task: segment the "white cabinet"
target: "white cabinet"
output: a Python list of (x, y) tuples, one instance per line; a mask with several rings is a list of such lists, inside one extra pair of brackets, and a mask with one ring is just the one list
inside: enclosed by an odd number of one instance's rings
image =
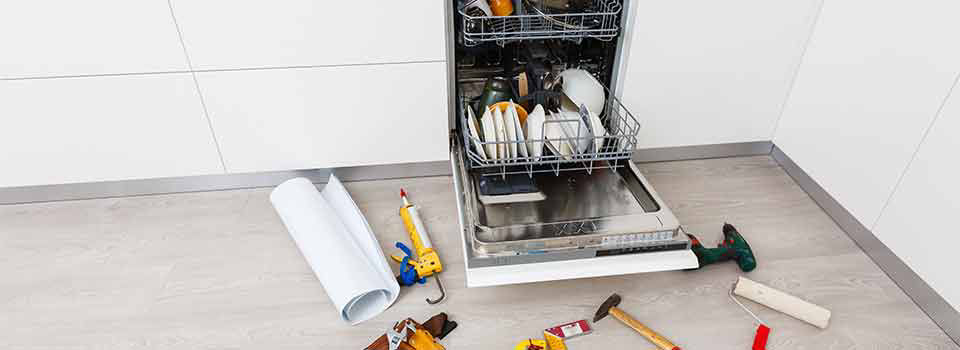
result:
[(770, 140), (819, 8), (820, 0), (732, 0), (728, 1), (693, 0), (689, 1), (630, 1), (635, 18), (629, 39), (622, 93), (624, 102), (643, 123), (639, 139), (639, 147), (646, 148)]
[(206, 69), (311, 66), (427, 61), (444, 60), (444, 7), (442, 1), (331, 1), (297, 0), (274, 1), (190, 0), (173, 0), (172, 5), (194, 68)]
[(62, 76), (171, 71), (184, 71), (189, 68), (166, 0), (89, 0), (81, 1), (59, 0), (0, 1), (0, 78), (15, 78), (45, 76)]
[(960, 2), (927, 0), (911, 2), (852, 0), (826, 2), (774, 139), (775, 143), (867, 227), (872, 227), (942, 102), (960, 69), (960, 46), (954, 44), (960, 25), (955, 17), (960, 11)]
[(956, 223), (954, 218), (960, 211), (960, 165), (957, 154), (960, 148), (960, 94), (956, 88), (939, 116), (906, 172), (900, 185), (894, 193), (873, 230), (874, 234), (889, 247), (948, 302), (956, 309), (960, 309), (960, 282), (957, 278), (956, 265), (951, 259), (960, 243), (960, 235), (956, 235)]
[(199, 82), (229, 173), (417, 162), (443, 160), (448, 158), (448, 137), (445, 62), (428, 63), (215, 72), (198, 73)]
[(193, 81), (189, 73), (144, 76), (124, 76), (0, 81), (0, 95), (4, 101), (0, 105), (0, 143), (0, 187), (185, 176), (222, 173), (223, 169)]

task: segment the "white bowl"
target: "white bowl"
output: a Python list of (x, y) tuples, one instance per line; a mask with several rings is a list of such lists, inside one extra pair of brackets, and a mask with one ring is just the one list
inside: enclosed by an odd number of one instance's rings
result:
[(605, 90), (602, 84), (598, 81), (587, 71), (580, 69), (568, 69), (558, 74), (562, 81), (562, 90), (565, 96), (572, 101), (574, 105), (579, 106), (584, 103), (589, 110), (601, 115), (606, 104), (605, 95)]

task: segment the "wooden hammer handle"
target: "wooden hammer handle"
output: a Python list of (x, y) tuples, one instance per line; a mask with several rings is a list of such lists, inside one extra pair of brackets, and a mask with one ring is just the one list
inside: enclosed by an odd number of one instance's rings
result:
[(662, 350), (680, 350), (680, 348), (665, 338), (663, 337), (633, 318), (629, 315), (616, 307), (610, 307), (609, 314), (613, 316), (639, 333)]

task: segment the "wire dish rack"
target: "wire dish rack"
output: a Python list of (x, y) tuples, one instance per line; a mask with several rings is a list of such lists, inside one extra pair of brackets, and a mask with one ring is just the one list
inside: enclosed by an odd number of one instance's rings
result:
[[(539, 139), (527, 139), (520, 141), (507, 141), (487, 140), (471, 135), (468, 125), (470, 121), (466, 114), (466, 108), (472, 108), (468, 100), (461, 96), (461, 132), (467, 160), (470, 168), (485, 176), (503, 176), (515, 174), (553, 173), (557, 175), (566, 171), (585, 171), (590, 174), (594, 169), (603, 168), (613, 169), (626, 166), (632, 157), (637, 145), (637, 135), (640, 129), (640, 123), (622, 104), (618, 99), (608, 92), (608, 97), (600, 120), (607, 132), (603, 135), (594, 135), (592, 130), (583, 128), (590, 122), (584, 122), (579, 116), (573, 117), (571, 113), (564, 117), (545, 120), (541, 129), (543, 137)], [(542, 154), (537, 157), (532, 154), (496, 157), (479, 154), (477, 147), (487, 150), (489, 145), (496, 149), (499, 144), (506, 150), (512, 145), (519, 147), (542, 147)], [(530, 134), (525, 124), (522, 128), (526, 136)], [(551, 128), (559, 128), (559, 132), (546, 132)], [(568, 147), (570, 152), (559, 151), (564, 147)], [(480, 114), (475, 117), (480, 122)], [(480, 125), (475, 125), (481, 131)]]
[(533, 39), (572, 39), (593, 38), (601, 40), (613, 40), (619, 33), (619, 17), (622, 7), (618, 0), (593, 0), (581, 13), (551, 13), (546, 9), (535, 5), (528, 1), (523, 1), (525, 14), (505, 16), (489, 16), (480, 11), (463, 7), (458, 10), (462, 17), (463, 42), (467, 46), (475, 46), (485, 42), (495, 42), (501, 46), (508, 42)]

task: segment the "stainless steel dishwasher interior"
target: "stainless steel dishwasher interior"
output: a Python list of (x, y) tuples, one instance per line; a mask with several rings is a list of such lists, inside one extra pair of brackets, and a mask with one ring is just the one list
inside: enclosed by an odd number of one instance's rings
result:
[(601, 246), (605, 237), (635, 233), (638, 227), (662, 227), (667, 230), (661, 233), (660, 241), (676, 236), (677, 231), (668, 229), (677, 224), (672, 214), (662, 212), (660, 202), (638, 174), (638, 170), (632, 163), (616, 168), (598, 168), (591, 173), (581, 172), (569, 172), (558, 175), (547, 173), (533, 174), (547, 199), (542, 201), (504, 204), (484, 204), (478, 199), (476, 179), (478, 175), (467, 170), (460, 142), (454, 137), (451, 141), (454, 147), (452, 154), (462, 188), (462, 202), (465, 225), (465, 233), (475, 252), (487, 255), (513, 255), (536, 251), (562, 250)]
[(483, 242), (497, 242), (589, 234), (603, 229), (590, 223), (602, 223), (604, 219), (617, 218), (628, 221), (632, 215), (649, 213), (658, 211), (659, 207), (643, 186), (631, 172), (629, 167), (622, 167), (615, 170), (608, 168), (595, 169), (591, 174), (584, 172), (573, 172), (559, 176), (552, 174), (532, 174), (547, 199), (540, 201), (500, 204), (484, 204), (478, 201), (473, 203), (477, 210), (477, 220), (479, 225), (492, 229), (477, 232), (477, 239)]

